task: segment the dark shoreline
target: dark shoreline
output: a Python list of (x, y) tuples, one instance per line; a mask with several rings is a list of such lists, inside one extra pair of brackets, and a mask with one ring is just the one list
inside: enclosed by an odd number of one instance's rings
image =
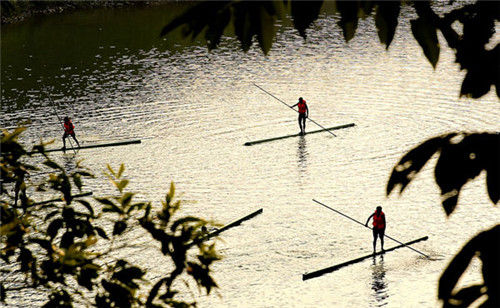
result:
[(119, 8), (139, 6), (148, 6), (162, 3), (163, 2), (171, 2), (168, 0), (138, 0), (133, 1), (113, 0), (95, 0), (91, 1), (25, 1), (21, 2), (17, 1), (1, 1), (1, 24), (13, 24), (22, 22), (33, 17), (38, 16), (57, 14), (79, 10), (93, 9), (98, 8)]

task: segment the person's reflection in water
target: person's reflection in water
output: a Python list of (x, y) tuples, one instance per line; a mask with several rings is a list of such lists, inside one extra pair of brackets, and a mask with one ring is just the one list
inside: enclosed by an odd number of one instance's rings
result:
[(76, 162), (75, 155), (73, 154), (69, 155), (62, 155), (64, 162), (64, 167), (65, 171), (67, 174), (71, 174), (72, 172), (76, 171)]
[(304, 136), (299, 136), (297, 152), (299, 173), (302, 175), (307, 169), (307, 158), (308, 156), (306, 140)]
[(384, 256), (380, 254), (378, 265), (377, 262), (377, 256), (374, 255), (372, 259), (372, 287), (371, 287), (374, 292), (375, 304), (376, 307), (381, 307), (387, 305), (388, 303), (387, 299), (389, 296), (387, 292), (387, 283), (385, 277), (386, 271), (384, 267)]

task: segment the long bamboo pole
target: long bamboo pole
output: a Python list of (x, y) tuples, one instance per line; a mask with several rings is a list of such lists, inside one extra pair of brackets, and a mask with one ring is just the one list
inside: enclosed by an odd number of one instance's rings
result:
[[(52, 104), (52, 106), (57, 117), (64, 131), (64, 126), (63, 122), (59, 116), (55, 107), (55, 104), (50, 95), (50, 93), (46, 92), (46, 93), (50, 100)], [(68, 138), (70, 144), (72, 149), (73, 149), (75, 155), (76, 155), (76, 151), (74, 147), (70, 138)]]
[[(253, 83), (255, 86), (261, 90), (277, 100), (291, 109), (298, 113), (298, 111), (294, 109), (294, 108), (287, 104), (283, 101), (272, 94), (259, 86), (257, 84)], [(328, 132), (335, 137), (337, 137), (336, 135), (329, 130), (318, 123), (309, 117), (307, 117), (307, 119), (318, 126), (324, 130)]]
[[(311, 199), (315, 202), (349, 219), (371, 230), (373, 230), (372, 229), (361, 222), (346, 215), (322, 203), (314, 199)], [(415, 249), (410, 246), (403, 243), (393, 238), (388, 235), (384, 234), (384, 236), (418, 253), (426, 257), (426, 258), (430, 258), (429, 256)]]

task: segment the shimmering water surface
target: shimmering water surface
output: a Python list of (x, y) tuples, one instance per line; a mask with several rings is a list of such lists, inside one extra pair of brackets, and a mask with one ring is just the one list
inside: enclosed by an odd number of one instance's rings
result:
[[(500, 120), (499, 100), (492, 93), (478, 100), (458, 99), (462, 75), (449, 48), (442, 49), (438, 66), (434, 71), (410, 33), (408, 16), (400, 25), (389, 51), (379, 44), (372, 20), (361, 21), (357, 36), (348, 44), (344, 43), (334, 15), (325, 14), (317, 21), (305, 42), (288, 26), (280, 26), (277, 42), (267, 57), (255, 48), (244, 54), (233, 39), (225, 39), (220, 49), (210, 52), (202, 44), (177, 45), (158, 36), (162, 26), (182, 7), (162, 6), (152, 8), (87, 11), (36, 19), (22, 24), (2, 27), (2, 107), (1, 128), (11, 128), (19, 121), (31, 119), (22, 142), (29, 146), (41, 139), (55, 139), (55, 147), (61, 146), (61, 130), (55, 113), (73, 116), (78, 138), (83, 143), (142, 138), (142, 144), (122, 147), (82, 150), (75, 154), (53, 154), (54, 159), (71, 169), (79, 159), (98, 176), (88, 181), (84, 190), (93, 190), (95, 194), (108, 194), (113, 192), (102, 172), (107, 164), (115, 166), (125, 162), (131, 190), (138, 191), (140, 199), (161, 200), (173, 179), (186, 202), (182, 213), (214, 219), (224, 225), (263, 207), (263, 214), (223, 234), (224, 242), (217, 244), (225, 259), (214, 266), (220, 296), (195, 295), (201, 307), (431, 307), (439, 305), (436, 299), (437, 281), (448, 261), (467, 239), (498, 222), (498, 208), (492, 207), (486, 193), (484, 174), (464, 187), (457, 211), (447, 220), (440, 205), (439, 190), (433, 179), (434, 159), (401, 196), (385, 197), (385, 188), (391, 169), (405, 152), (428, 138), (451, 131), (498, 131)], [(415, 248), (433, 256), (430, 262), (409, 249), (402, 249), (345, 268), (336, 272), (303, 282), (301, 275), (370, 253), (372, 236), (370, 231), (312, 202), (312, 197), (364, 223), (378, 204), (382, 206), (388, 221), (386, 233), (404, 242), (428, 235), (428, 241), (415, 244)], [(356, 127), (335, 131), (336, 137), (323, 133), (245, 147), (244, 142), (297, 133), (296, 113), (255, 87), (253, 82), (292, 105), (300, 95), (308, 101), (311, 118), (327, 127), (355, 122)], [(160, 256), (143, 251), (124, 256), (152, 271), (150, 278), (155, 279), (164, 272), (164, 264)], [(12, 303), (21, 307), (40, 305), (41, 299), (33, 294), (17, 294)], [(461, 283), (477, 282), (480, 263), (475, 261)], [(149, 241), (148, 236), (135, 232), (130, 236), (141, 242)], [(308, 123), (307, 130), (317, 129), (314, 124)]]

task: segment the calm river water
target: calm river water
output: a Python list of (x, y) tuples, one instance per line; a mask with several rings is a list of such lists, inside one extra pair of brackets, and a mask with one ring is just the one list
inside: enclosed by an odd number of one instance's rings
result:
[[(107, 164), (117, 167), (124, 162), (131, 189), (140, 193), (138, 198), (161, 201), (173, 180), (185, 201), (183, 213), (194, 214), (226, 224), (263, 207), (263, 214), (223, 234), (224, 242), (217, 244), (225, 259), (215, 265), (215, 277), (220, 287), (218, 296), (194, 295), (203, 307), (436, 307), (437, 280), (450, 259), (469, 238), (499, 222), (499, 208), (493, 207), (487, 196), (484, 174), (465, 186), (455, 213), (447, 219), (440, 205), (439, 190), (433, 179), (434, 160), (430, 162), (402, 196), (385, 197), (385, 188), (391, 169), (406, 152), (428, 138), (451, 131), (498, 131), (500, 120), (499, 100), (492, 92), (479, 100), (459, 98), (458, 94), (463, 76), (444, 40), (439, 38), (443, 47), (437, 67), (434, 71), (410, 33), (408, 17), (400, 24), (393, 43), (387, 52), (379, 43), (372, 20), (361, 21), (358, 34), (348, 45), (344, 42), (334, 16), (326, 13), (317, 21), (305, 42), (291, 27), (280, 26), (277, 42), (267, 57), (256, 47), (243, 54), (234, 39), (225, 38), (220, 48), (211, 52), (197, 42), (181, 45), (159, 38), (161, 27), (183, 8), (169, 6), (115, 10), (95, 10), (34, 19), (22, 24), (2, 27), (1, 67), (2, 105), (1, 128), (12, 128), (18, 121), (31, 119), (22, 141), (28, 145), (43, 140), (55, 139), (55, 146), (61, 146), (61, 131), (55, 112), (73, 117), (80, 142), (88, 143), (140, 138), (143, 143), (122, 147), (82, 150), (75, 155), (53, 154), (54, 159), (70, 169), (81, 159), (98, 177), (87, 181), (85, 189), (100, 195), (114, 193), (102, 172)], [(304, 282), (301, 275), (371, 253), (372, 232), (314, 203), (314, 198), (360, 221), (365, 221), (378, 204), (382, 206), (388, 221), (386, 233), (404, 242), (428, 235), (430, 239), (413, 247), (434, 257), (430, 262), (409, 249), (401, 249)], [(245, 147), (244, 142), (298, 133), (295, 113), (257, 88), (253, 82), (290, 104), (294, 104), (300, 95), (308, 101), (311, 118), (326, 127), (354, 123), (355, 127), (335, 131), (336, 137), (323, 133)], [(162, 259), (145, 251), (126, 253), (126, 257), (151, 270), (150, 279), (157, 279), (165, 271)], [(19, 293), (10, 301), (20, 307), (38, 307), (43, 300), (35, 294)], [(475, 261), (461, 283), (466, 284), (479, 280), (480, 261)], [(130, 234), (138, 242), (150, 241), (146, 235)], [(317, 129), (314, 124), (308, 123), (307, 130)], [(50, 93), (55, 103), (51, 103), (46, 93)], [(386, 248), (395, 244), (386, 240)]]

